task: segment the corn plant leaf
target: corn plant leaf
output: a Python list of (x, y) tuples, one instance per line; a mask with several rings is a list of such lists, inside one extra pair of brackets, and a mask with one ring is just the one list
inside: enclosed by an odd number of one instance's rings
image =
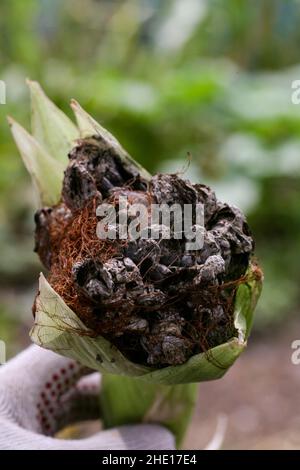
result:
[[(143, 422), (148, 423), (160, 423), (169, 429), (175, 435), (178, 448), (181, 444), (193, 412), (197, 399), (198, 386), (194, 383), (170, 386), (166, 385), (159, 385), (155, 383), (144, 382), (136, 378), (115, 376), (117, 375), (106, 374), (102, 379), (102, 386), (100, 398), (103, 422), (106, 428)], [(124, 396), (126, 399), (124, 403)]]
[(7, 118), (11, 129), (11, 131), (21, 156), (26, 167), (32, 178), (41, 205), (53, 205), (59, 202), (62, 184), (64, 168), (61, 163), (55, 161), (33, 137), (19, 124), (11, 118)]
[(38, 82), (29, 80), (27, 81), (31, 95), (31, 125), (33, 135), (36, 139), (47, 151), (52, 157), (67, 166), (68, 162), (68, 154), (75, 144), (75, 140), (79, 138), (79, 131), (73, 122), (48, 98), (41, 87)]

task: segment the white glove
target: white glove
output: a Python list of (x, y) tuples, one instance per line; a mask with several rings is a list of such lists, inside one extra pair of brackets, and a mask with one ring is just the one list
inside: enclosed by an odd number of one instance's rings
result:
[(0, 450), (56, 450), (97, 450), (154, 449), (171, 450), (175, 449), (174, 437), (168, 430), (158, 425), (130, 425), (103, 431), (81, 440), (62, 440), (52, 437), (58, 430), (69, 423), (82, 420), (99, 418), (99, 405), (100, 375), (96, 373), (87, 376), (88, 370), (77, 363), (36, 346), (32, 346), (0, 368)]

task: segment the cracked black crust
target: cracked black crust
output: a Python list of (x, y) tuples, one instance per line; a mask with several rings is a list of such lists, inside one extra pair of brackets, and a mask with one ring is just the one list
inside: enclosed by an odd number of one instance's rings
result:
[[(177, 175), (157, 174), (148, 183), (135, 172), (125, 168), (117, 154), (102, 149), (97, 138), (82, 141), (70, 153), (70, 160), (63, 182), (62, 198), (67, 217), (78, 212), (93, 198), (97, 198), (98, 203), (109, 201), (112, 196), (121, 191), (139, 201), (146, 200), (144, 193), (149, 196), (148, 201), (160, 204), (193, 204), (202, 203), (205, 209), (204, 216), (205, 224), (203, 249), (196, 251), (186, 251), (186, 239), (138, 239), (121, 246), (118, 255), (103, 263), (98, 259), (87, 258), (74, 264), (72, 271), (73, 280), (78, 289), (92, 306), (91, 313), (94, 322), (98, 322), (103, 335), (119, 347), (123, 353), (136, 362), (146, 363), (158, 367), (181, 364), (194, 354), (225, 341), (234, 335), (232, 319), (228, 313), (228, 300), (231, 292), (217, 289), (225, 283), (238, 279), (245, 274), (254, 248), (254, 243), (245, 217), (239, 209), (218, 201), (214, 192), (207, 185), (190, 183)], [(51, 269), (51, 250), (38, 250), (39, 246), (47, 246), (48, 227), (52, 214), (52, 208), (44, 208), (36, 214), (36, 241), (37, 249), (46, 267)], [(165, 227), (159, 226), (159, 234)]]

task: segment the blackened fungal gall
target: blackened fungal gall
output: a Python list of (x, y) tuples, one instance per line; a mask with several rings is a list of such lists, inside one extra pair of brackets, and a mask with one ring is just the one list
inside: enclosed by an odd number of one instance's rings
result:
[[(65, 173), (61, 204), (52, 208), (44, 208), (36, 214), (36, 249), (43, 263), (50, 271), (49, 280), (53, 287), (89, 328), (108, 339), (133, 361), (157, 367), (182, 364), (194, 355), (226, 341), (236, 334), (233, 324), (233, 304), (236, 286), (241, 277), (245, 275), (254, 246), (244, 215), (236, 208), (220, 202), (210, 188), (202, 184), (193, 184), (175, 175), (159, 174), (146, 181), (140, 176), (135, 167), (123, 162), (115, 152), (103, 147), (102, 140), (96, 137), (80, 141), (69, 155), (70, 161)], [(158, 235), (157, 239), (118, 240), (105, 241), (97, 239), (95, 234), (97, 221), (95, 208), (101, 203), (113, 203), (118, 213), (118, 198), (122, 194), (131, 203), (141, 202), (146, 206), (150, 220), (152, 204), (180, 205), (191, 204), (194, 210), (198, 203), (204, 204), (204, 243), (202, 249), (190, 251), (186, 250), (187, 239), (164, 238), (163, 234), (169, 229), (161, 222), (151, 227), (152, 233)], [(171, 218), (171, 235), (174, 235), (175, 220)]]

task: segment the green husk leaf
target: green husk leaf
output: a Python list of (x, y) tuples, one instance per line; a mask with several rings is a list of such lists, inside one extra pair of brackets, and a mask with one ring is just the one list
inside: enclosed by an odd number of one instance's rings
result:
[(36, 139), (47, 151), (54, 159), (63, 163), (66, 168), (68, 161), (68, 154), (75, 144), (75, 140), (79, 138), (79, 131), (73, 122), (50, 100), (44, 92), (39, 83), (35, 81), (27, 80), (31, 95), (31, 125), (33, 135)]
[(155, 383), (145, 383), (139, 379), (106, 374), (102, 380), (102, 387), (100, 399), (102, 414), (102, 419), (105, 427), (110, 428), (117, 426), (141, 422), (150, 423), (159, 423), (170, 429), (176, 438), (176, 442), (178, 447), (180, 446), (193, 412), (197, 399), (198, 386), (194, 383), (173, 386), (163, 385), (159, 385)]
[[(251, 324), (254, 310), (260, 290), (261, 281), (255, 280), (250, 267), (247, 277), (247, 281), (238, 287), (235, 304), (235, 324), (239, 331), (239, 338), (235, 337), (225, 343), (215, 347), (204, 353), (198, 354), (192, 357), (184, 364), (177, 366), (171, 366), (160, 369), (153, 369), (135, 364), (127, 359), (113, 346), (101, 336), (94, 337), (77, 316), (65, 303), (61, 297), (53, 290), (42, 274), (40, 277), (40, 283), (39, 294), (37, 298), (35, 324), (31, 332), (32, 340), (38, 344), (52, 350), (76, 359), (86, 365), (97, 370), (124, 375), (138, 376), (143, 381), (160, 384), (178, 384), (211, 380), (222, 377), (226, 371), (235, 361), (246, 346), (246, 338), (249, 332), (247, 325)], [(97, 355), (101, 356), (102, 362), (96, 359)]]
[(237, 291), (235, 299), (235, 309), (234, 313), (235, 319), (235, 326), (238, 331), (241, 338), (247, 340), (251, 331), (252, 326), (254, 317), (254, 311), (262, 290), (262, 281), (263, 283), (262, 273), (260, 273), (260, 276), (257, 276), (255, 267), (248, 270), (247, 275), (247, 281), (239, 286), (239, 288)]
[(54, 205), (59, 201), (61, 192), (64, 168), (59, 162), (55, 161), (33, 137), (19, 124), (11, 118), (8, 118), (8, 120), (11, 130), (13, 136), (22, 158), (25, 165), (32, 178), (41, 205)]
[(147, 180), (151, 178), (151, 175), (137, 162), (126, 152), (116, 138), (108, 131), (103, 127), (82, 108), (76, 100), (71, 100), (71, 106), (75, 115), (81, 138), (91, 137), (95, 135), (102, 140), (103, 144), (107, 149), (111, 149), (115, 153), (121, 158), (125, 167), (129, 167), (130, 170), (135, 169), (137, 174), (139, 174)]

